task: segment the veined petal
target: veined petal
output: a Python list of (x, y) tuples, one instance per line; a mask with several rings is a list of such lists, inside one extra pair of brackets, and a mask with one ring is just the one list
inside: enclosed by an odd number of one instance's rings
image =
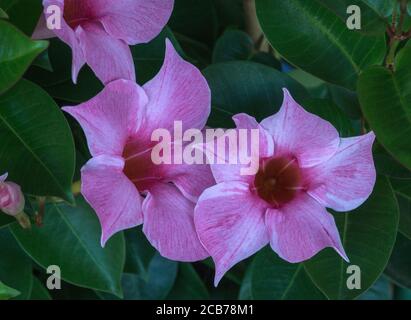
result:
[[(212, 154), (215, 153), (216, 155), (214, 162), (211, 166), (213, 174), (217, 182), (241, 181), (249, 183), (253, 181), (254, 177), (258, 170), (260, 159), (272, 156), (274, 152), (274, 144), (271, 135), (252, 117), (246, 114), (239, 114), (232, 117), (237, 127), (236, 133), (237, 141), (237, 148), (234, 148), (229, 144), (230, 134), (224, 137), (217, 138), (213, 144), (207, 146), (207, 150)], [(218, 151), (218, 146), (219, 142), (225, 143), (225, 154), (221, 156)], [(258, 130), (257, 141), (254, 140), (255, 136), (254, 137), (251, 130)], [(253, 165), (255, 169), (253, 174), (251, 168)], [(243, 160), (247, 159), (248, 164)], [(254, 148), (256, 149), (254, 153)]]
[(71, 47), (72, 51), (72, 80), (76, 84), (79, 71), (84, 66), (85, 62), (85, 58), (78, 38), (74, 30), (72, 29), (64, 18), (65, 0), (43, 0), (44, 13), (46, 19), (50, 17), (54, 12), (48, 10), (49, 7), (54, 5), (60, 8), (62, 16), (61, 19), (61, 28), (52, 29), (53, 31), (57, 37), (58, 37), (64, 42)]
[(272, 134), (274, 141), (276, 155), (293, 155), (298, 159), (300, 167), (310, 167), (318, 164), (330, 158), (336, 151), (340, 141), (338, 132), (329, 122), (324, 120), (319, 117), (304, 110), (292, 97), (288, 91), (284, 88), (284, 100), (281, 108), (278, 113), (263, 120), (260, 124)]
[(174, 0), (123, 0), (119, 1), (105, 0), (94, 1), (93, 8), (99, 16), (99, 20), (103, 25), (108, 34), (115, 38), (120, 39), (131, 45), (148, 42), (158, 35), (165, 26), (171, 15), (174, 4)]
[(215, 285), (217, 285), (225, 273), (237, 263), (247, 258), (265, 246), (269, 242), (268, 233), (264, 221), (264, 214), (267, 207), (265, 203), (251, 193), (247, 184), (239, 182), (223, 182), (206, 190), (200, 197), (195, 210), (195, 225), (200, 239), (206, 249), (212, 257), (216, 266)]
[(308, 194), (318, 201), (324, 206), (331, 208), (337, 211), (349, 211), (354, 209), (361, 205), (371, 194), (375, 184), (376, 178), (376, 173), (372, 153), (372, 147), (375, 137), (374, 132), (369, 133), (361, 136), (341, 139), (341, 143), (337, 151), (329, 160), (314, 167), (306, 169), (304, 174), (309, 182)]
[(86, 102), (76, 107), (64, 107), (63, 110), (67, 112), (75, 118), (81, 125), (86, 135), (90, 151), (94, 157), (102, 154), (121, 156), (127, 140), (136, 131), (138, 110), (144, 107), (147, 103), (147, 97), (143, 89), (133, 82), (124, 80), (118, 80), (107, 85), (97, 96)]
[(77, 27), (76, 34), (79, 40), (84, 56), (85, 60), (95, 73), (100, 80), (105, 84), (115, 80), (121, 79), (130, 80), (135, 82), (135, 73), (134, 64), (130, 49), (126, 43), (122, 40), (116, 39), (110, 36), (103, 28), (100, 24), (89, 22)]
[(141, 207), (142, 198), (134, 185), (123, 173), (124, 162), (123, 158), (103, 155), (91, 159), (81, 170), (81, 176), (82, 180), (81, 191), (84, 197), (96, 212), (102, 227), (102, 232), (101, 245), (104, 246), (107, 240), (113, 235), (118, 232), (138, 225), (143, 222), (143, 217)]
[(172, 260), (185, 261), (196, 261), (204, 259), (209, 256), (203, 247), (198, 238), (194, 225), (194, 203), (185, 198), (176, 187), (171, 184), (163, 183), (158, 183), (152, 187), (143, 203), (143, 208), (144, 220), (143, 231), (152, 245), (159, 251), (161, 255)]
[(333, 217), (322, 205), (304, 193), (303, 193), (294, 200), (278, 209), (269, 208), (266, 213), (265, 220), (266, 225), (269, 231), (271, 248), (282, 258), (292, 263), (297, 263), (307, 260), (326, 247), (331, 247), (335, 249), (341, 257), (348, 261), (347, 256), (341, 243), (340, 237)]
[(143, 86), (149, 98), (149, 102), (143, 114), (138, 117), (142, 120), (139, 126), (152, 128), (151, 132), (155, 129), (159, 128), (166, 129), (173, 133), (174, 121), (182, 121), (183, 133), (188, 129), (202, 129), (204, 126), (210, 113), (211, 103), (211, 94), (207, 82), (199, 70), (194, 66), (182, 59), (175, 50), (171, 42), (167, 38), (166, 43), (166, 54), (164, 63), (159, 73), (150, 81)]

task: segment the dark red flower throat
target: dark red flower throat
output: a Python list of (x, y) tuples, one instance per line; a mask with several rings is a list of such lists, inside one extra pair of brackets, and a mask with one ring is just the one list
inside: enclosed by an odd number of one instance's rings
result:
[(293, 157), (284, 156), (280, 157), (275, 157), (262, 160), (254, 181), (254, 188), (259, 196), (274, 207), (279, 207), (295, 198), (296, 194), (303, 189), (300, 182), (302, 181), (301, 174), (297, 159)]

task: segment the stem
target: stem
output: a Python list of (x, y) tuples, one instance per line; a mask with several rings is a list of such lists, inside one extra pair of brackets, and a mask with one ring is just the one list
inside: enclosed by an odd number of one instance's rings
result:
[(253, 41), (257, 50), (261, 51), (268, 52), (270, 47), (267, 40), (266, 40), (261, 28), (257, 17), (256, 12), (255, 0), (243, 0), (243, 6), (245, 15), (246, 31), (249, 35)]
[[(403, 29), (405, 18), (407, 14), (407, 6), (408, 0), (400, 0), (397, 4), (394, 9), (392, 20), (391, 30), (388, 32), (390, 36), (389, 51), (387, 55), (386, 62), (386, 66), (394, 72), (394, 67), (395, 55), (397, 50), (400, 43), (404, 38)], [(397, 26), (397, 17), (398, 3), (400, 4), (400, 19)]]

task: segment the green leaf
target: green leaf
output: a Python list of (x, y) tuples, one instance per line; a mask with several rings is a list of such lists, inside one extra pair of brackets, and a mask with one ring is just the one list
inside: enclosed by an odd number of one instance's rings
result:
[[(315, 284), (331, 299), (354, 299), (373, 285), (383, 271), (387, 263), (394, 245), (398, 226), (398, 206), (391, 186), (387, 178), (379, 176), (371, 196), (362, 206), (349, 213), (335, 213), (334, 215), (341, 237), (343, 245), (350, 260), (350, 264), (347, 264), (333, 249), (326, 249), (305, 263), (305, 267)], [(347, 288), (346, 282), (350, 274), (346, 274), (348, 265), (355, 265), (361, 269), (361, 289), (351, 290)]]
[(10, 216), (5, 214), (0, 211), (0, 229), (16, 221), (13, 217)]
[(41, 0), (0, 0), (0, 5), (7, 13), (9, 17), (11, 23), (17, 27), (24, 32), (30, 38), (37, 24), (43, 9), (42, 2)]
[(392, 280), (400, 285), (411, 289), (411, 267), (410, 269), (411, 261), (411, 241), (404, 236), (399, 233), (396, 241), (395, 246), (385, 272)]
[(108, 292), (121, 296), (120, 279), (124, 264), (125, 256), (125, 246), (123, 234), (116, 235), (109, 241), (104, 249), (100, 247), (100, 225), (95, 214), (83, 198), (78, 198), (76, 208), (63, 203), (47, 205), (42, 227), (33, 226), (31, 230), (24, 230), (17, 226), (11, 228), (14, 235), (26, 252), (41, 266), (46, 269), (50, 265), (60, 266), (62, 279), (70, 283), (83, 287)]
[[(139, 274), (124, 273), (122, 279), (122, 286), (125, 300), (161, 300), (166, 298), (174, 283), (177, 275), (177, 262), (166, 259), (162, 257), (157, 253), (156, 253), (150, 262), (147, 279), (142, 278)], [(110, 300), (114, 298), (113, 296), (98, 292), (97, 294), (102, 298)]]
[(389, 280), (386, 276), (382, 275), (374, 284), (374, 285), (365, 292), (358, 297), (359, 300), (392, 300), (393, 298), (393, 289), (391, 284)]
[(71, 186), (75, 163), (75, 154), (73, 140), (70, 129), (64, 116), (54, 101), (42, 89), (26, 80), (22, 80), (17, 85), (0, 97), (0, 134), (2, 141), (0, 148), (0, 168), (9, 172), (9, 179), (19, 184), (25, 193), (48, 196), (58, 196), (72, 202)]
[(316, 287), (309, 277), (304, 268), (303, 264), (292, 264), (283, 260), (276, 255), (268, 245), (256, 255), (251, 265), (251, 297), (258, 300), (262, 299), (267, 300), (300, 300), (304, 299), (309, 300), (325, 299), (324, 295)]
[(260, 120), (272, 115), (279, 110), (283, 100), (283, 93), (282, 88), (288, 88), (293, 96), (296, 100), (301, 100), (308, 95), (304, 87), (287, 75), (276, 70), (263, 65), (251, 62), (241, 61), (230, 62), (212, 65), (206, 68), (203, 73), (207, 80), (212, 92), (212, 110), (208, 125), (212, 127), (223, 127), (227, 128), (233, 126), (232, 116), (243, 112), (255, 117)]
[(11, 287), (20, 292), (20, 295), (16, 296), (16, 299), (24, 300), (29, 298), (32, 287), (33, 280), (32, 271), (32, 263), (28, 256), (24, 252), (13, 237), (8, 227), (0, 229), (0, 250), (1, 254), (0, 265), (0, 280), (6, 285)]
[[(373, 5), (366, 0), (317, 0), (322, 4), (336, 14), (340, 18), (343, 23), (346, 23), (348, 18), (351, 14), (347, 14), (347, 8), (351, 5), (355, 5), (360, 8), (361, 20), (361, 28), (354, 31), (367, 34), (384, 34), (388, 25), (387, 21), (382, 13), (378, 11), (376, 5)], [(391, 0), (387, 0), (391, 2)]]
[(13, 298), (19, 295), (20, 293), (20, 292), (14, 289), (7, 286), (3, 283), (0, 280), (0, 300), (9, 300), (7, 299)]
[(178, 33), (190, 38), (210, 44), (214, 41), (217, 36), (218, 26), (218, 22), (216, 10), (214, 6), (213, 0), (175, 0), (173, 12), (169, 22), (169, 25), (174, 32)]
[(213, 55), (213, 63), (218, 63), (231, 61), (236, 60), (247, 60), (251, 58), (253, 52), (254, 46), (253, 41), (248, 34), (242, 31), (238, 30), (227, 30), (217, 41), (214, 48)]
[(52, 300), (51, 296), (49, 293), (49, 292), (40, 281), (37, 277), (33, 277), (33, 285), (30, 297), (30, 300)]
[(396, 69), (394, 73), (383, 67), (372, 67), (366, 70), (360, 77), (358, 87), (359, 98), (362, 110), (369, 124), (374, 131), (378, 140), (384, 147), (388, 151), (407, 168), (411, 170), (411, 145), (408, 140), (411, 134), (411, 45), (403, 50), (400, 58), (397, 62)]
[(0, 19), (8, 19), (8, 15), (7, 14), (4, 10), (0, 8)]
[(36, 56), (48, 47), (48, 41), (34, 41), (28, 38), (17, 29), (6, 21), (0, 20), (0, 43), (7, 44), (0, 47), (0, 94), (7, 90), (16, 83), (27, 69)]
[(149, 267), (150, 263), (156, 252), (147, 239), (143, 232), (141, 227), (131, 229), (124, 231), (126, 242), (126, 262), (124, 272), (129, 273), (134, 273), (140, 275), (144, 279), (148, 279), (149, 271)]
[(376, 150), (374, 157), (377, 170), (380, 174), (384, 174), (389, 178), (397, 199), (399, 206), (400, 214), (399, 231), (411, 240), (411, 171), (402, 166), (387, 153), (383, 150)]
[(176, 300), (204, 300), (209, 299), (209, 294), (204, 284), (195, 270), (191, 264), (187, 263), (180, 263), (178, 267), (178, 271), (176, 280), (174, 285), (170, 293), (168, 294), (167, 299)]
[(370, 65), (379, 64), (383, 61), (386, 49), (385, 36), (368, 36), (348, 29), (345, 22), (341, 20), (339, 16), (325, 6), (318, 0), (309, 1), (303, 0), (260, 0), (256, 2), (259, 21), (266, 36), (274, 48), (286, 59), (291, 63), (312, 74), (326, 81), (354, 90), (356, 86), (356, 82), (361, 71)]

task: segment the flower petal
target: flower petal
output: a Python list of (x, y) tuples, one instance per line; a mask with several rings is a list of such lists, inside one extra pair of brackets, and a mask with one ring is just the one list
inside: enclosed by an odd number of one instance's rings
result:
[(183, 196), (177, 188), (171, 184), (162, 183), (158, 183), (152, 187), (143, 203), (143, 208), (144, 220), (143, 231), (152, 245), (159, 251), (161, 255), (169, 259), (188, 262), (202, 260), (209, 256), (199, 241), (194, 225), (194, 204)]
[(264, 214), (267, 207), (265, 203), (251, 193), (247, 184), (239, 182), (223, 182), (206, 190), (200, 197), (195, 210), (195, 223), (197, 231), (201, 241), (214, 260), (216, 266), (215, 283), (216, 286), (227, 271), (237, 263), (247, 258), (259, 250), (267, 244), (269, 240), (267, 231), (264, 221)]
[(80, 47), (80, 43), (75, 32), (68, 24), (65, 20), (63, 15), (64, 11), (64, 0), (43, 0), (44, 13), (46, 20), (55, 13), (51, 11), (48, 13), (48, 7), (54, 5), (60, 8), (62, 16), (61, 19), (61, 28), (52, 29), (53, 31), (57, 37), (58, 37), (68, 45), (71, 47), (72, 51), (73, 60), (72, 65), (72, 80), (76, 84), (79, 71), (83, 67), (85, 63), (85, 59), (82, 48)]
[(107, 240), (114, 234), (118, 232), (138, 225), (142, 223), (143, 217), (141, 207), (141, 197), (134, 185), (123, 173), (124, 161), (122, 158), (102, 155), (91, 159), (81, 170), (81, 175), (82, 181), (81, 192), (86, 200), (96, 212), (102, 227), (102, 232), (101, 245), (104, 246)]
[(4, 173), (4, 174), (0, 176), (0, 182), (4, 182), (7, 178), (8, 176), (8, 172)]
[(108, 34), (115, 38), (120, 39), (131, 45), (148, 42), (158, 35), (165, 26), (171, 15), (173, 8), (174, 0), (124, 0), (120, 1), (104, 0), (94, 1), (93, 8), (99, 16), (99, 20), (103, 25)]
[(95, 97), (88, 101), (76, 107), (65, 107), (62, 109), (72, 115), (81, 125), (87, 137), (89, 148), (93, 156), (105, 154), (121, 156), (128, 137), (132, 135), (136, 130), (138, 109), (144, 107), (147, 102), (147, 97), (143, 89), (131, 81), (122, 80), (118, 80), (107, 85), (104, 90)]
[(33, 33), (31, 37), (34, 40), (48, 39), (52, 38), (56, 36), (54, 32), (47, 27), (47, 24), (46, 19), (44, 15), (41, 15)]
[(182, 121), (183, 133), (188, 129), (202, 129), (204, 126), (210, 113), (211, 103), (211, 94), (207, 82), (199, 70), (194, 66), (182, 59), (175, 50), (171, 42), (167, 38), (166, 43), (166, 54), (164, 63), (159, 73), (150, 81), (143, 86), (149, 98), (149, 103), (145, 109), (146, 111), (141, 125), (152, 129), (151, 132), (155, 129), (159, 128), (166, 129), (173, 133), (174, 121)]
[(308, 193), (324, 206), (331, 208), (337, 211), (349, 211), (354, 209), (361, 205), (371, 194), (376, 180), (376, 173), (373, 160), (372, 151), (372, 147), (375, 137), (374, 132), (369, 133), (361, 136), (341, 139), (341, 143), (336, 153), (327, 161), (317, 166), (305, 170), (306, 179), (310, 182)]
[(76, 32), (82, 49), (84, 54), (85, 60), (102, 82), (106, 84), (114, 80), (121, 79), (130, 80), (136, 82), (134, 64), (130, 49), (124, 41), (111, 37), (103, 28), (100, 24), (89, 22), (77, 27)]
[(284, 100), (280, 111), (276, 114), (263, 120), (260, 124), (269, 131), (273, 135), (276, 155), (293, 155), (298, 159), (300, 167), (308, 167), (316, 165), (328, 159), (334, 154), (338, 147), (340, 141), (338, 132), (329, 122), (324, 120), (317, 116), (306, 111), (295, 101), (287, 90), (283, 88), (284, 94)]
[[(217, 182), (240, 181), (251, 183), (258, 170), (259, 163), (261, 158), (269, 157), (273, 155), (274, 151), (274, 144), (271, 135), (252, 117), (246, 114), (236, 114), (233, 119), (237, 127), (237, 149), (232, 148), (225, 137), (217, 138), (215, 143), (207, 146), (207, 152), (215, 155), (215, 159), (211, 167), (214, 176)], [(218, 145), (218, 141), (225, 141), (226, 151), (223, 158), (218, 154), (218, 150), (213, 145)], [(252, 134), (251, 130), (259, 130), (259, 137), (258, 142), (252, 140)], [(241, 135), (240, 130), (246, 133), (246, 139)], [(248, 170), (247, 174), (244, 170), (255, 166), (254, 170)], [(232, 163), (232, 159), (236, 159), (236, 163)], [(257, 149), (253, 153), (253, 148)], [(244, 158), (248, 160), (246, 164)], [(226, 164), (218, 164), (222, 162)]]
[(282, 258), (292, 263), (297, 263), (309, 259), (321, 250), (327, 247), (333, 247), (347, 262), (348, 259), (344, 250), (333, 216), (327, 212), (323, 206), (304, 193), (303, 193), (291, 202), (278, 209), (269, 208), (266, 213), (265, 222), (269, 231), (271, 248)]

